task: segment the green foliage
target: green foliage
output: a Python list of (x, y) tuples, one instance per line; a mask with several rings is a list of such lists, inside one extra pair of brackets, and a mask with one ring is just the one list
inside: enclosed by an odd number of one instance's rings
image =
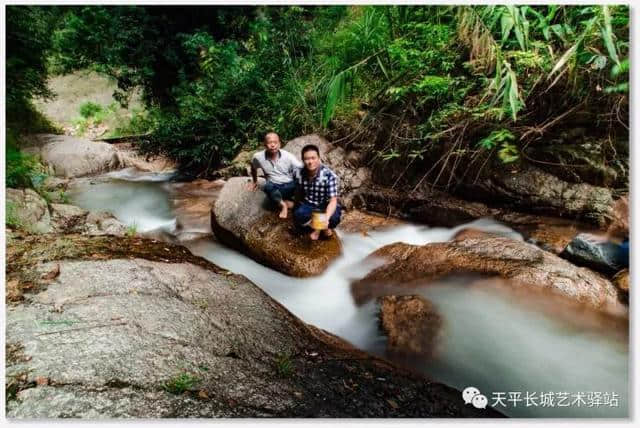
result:
[(274, 361), (276, 369), (278, 376), (283, 377), (290, 377), (294, 372), (295, 368), (290, 354), (286, 353), (278, 353)]
[(6, 7), (6, 82), (6, 100), (9, 112), (12, 106), (17, 106), (27, 104), (33, 96), (46, 97), (52, 96), (46, 84), (47, 75), (46, 64), (46, 56), (51, 45), (50, 33), (55, 17), (52, 8), (48, 7), (11, 5)]
[(505, 129), (498, 130), (492, 131), (490, 135), (480, 140), (477, 144), (484, 149), (489, 150), (493, 149), (498, 145), (507, 142), (514, 141), (515, 137), (509, 130)]
[(29, 188), (38, 187), (45, 177), (42, 166), (34, 156), (21, 152), (18, 148), (18, 141), (16, 136), (11, 130), (7, 130), (6, 159), (6, 174), (5, 178), (6, 186), (12, 188)]
[(82, 117), (86, 119), (95, 116), (97, 112), (98, 113), (103, 111), (103, 109), (101, 105), (89, 101), (80, 105), (79, 112)]
[(129, 237), (133, 237), (136, 236), (138, 227), (136, 223), (134, 221), (134, 223), (130, 225), (126, 228), (125, 235), (125, 236)]
[(24, 226), (20, 218), (17, 214), (17, 208), (14, 203), (9, 201), (5, 201), (5, 221), (6, 225), (15, 228), (21, 228)]
[[(469, 147), (477, 140), (503, 163), (516, 162), (528, 138), (538, 138), (541, 124), (560, 124), (553, 120), (580, 102), (615, 113), (615, 118), (623, 118), (628, 101), (629, 63), (629, 19), (627, 6), (488, 5), (484, 6), (392, 6), (268, 7), (187, 7), (176, 13), (174, 7), (120, 6), (66, 7), (53, 32), (50, 67), (65, 71), (91, 66), (118, 79), (118, 99), (125, 103), (132, 88), (142, 87), (146, 106), (111, 132), (115, 135), (152, 133), (141, 141), (140, 148), (150, 154), (165, 154), (178, 161), (184, 171), (205, 176), (229, 162), (241, 147), (257, 147), (266, 131), (277, 131), (283, 140), (314, 131), (371, 145), (375, 160), (421, 171), (440, 147), (447, 147), (445, 155), (457, 164), (468, 153), (484, 153)], [(106, 110), (87, 110), (78, 124), (81, 128), (100, 122)]]
[(182, 373), (170, 379), (163, 384), (163, 389), (170, 393), (178, 395), (190, 390), (194, 388), (194, 387), (201, 379), (189, 373)]

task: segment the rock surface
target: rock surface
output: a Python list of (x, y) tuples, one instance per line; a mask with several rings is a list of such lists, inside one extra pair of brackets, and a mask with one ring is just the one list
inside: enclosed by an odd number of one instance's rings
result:
[[(8, 307), (6, 317), (8, 418), (148, 418), (171, 417), (420, 417), (501, 416), (490, 409), (478, 410), (464, 405), (459, 391), (424, 379), (355, 349), (338, 338), (302, 322), (245, 278), (219, 269), (181, 247), (139, 239), (76, 237), (75, 245), (53, 262), (26, 256), (22, 250), (10, 254), (10, 274), (57, 271), (46, 284)], [(31, 236), (32, 254), (58, 243)], [(161, 261), (170, 253), (173, 262)], [(78, 259), (67, 260), (72, 252)]]
[(48, 166), (53, 175), (66, 178), (77, 177), (105, 172), (123, 167), (117, 151), (111, 144), (100, 142), (95, 142), (85, 139), (63, 135), (45, 134), (37, 134), (30, 137), (31, 145), (23, 149), (27, 152), (32, 153), (40, 156), (44, 164)]
[(401, 355), (414, 355), (430, 357), (435, 354), (439, 339), (442, 334), (443, 319), (436, 311), (432, 303), (419, 296), (385, 296), (378, 299), (380, 306), (379, 318), (381, 329), (387, 337), (387, 353)]
[(462, 197), (477, 201), (490, 201), (491, 205), (502, 205), (538, 214), (566, 217), (588, 222), (602, 227), (606, 225), (611, 214), (613, 203), (612, 191), (607, 188), (595, 186), (584, 183), (577, 184), (564, 181), (553, 175), (531, 166), (527, 166), (513, 172), (505, 168), (495, 168), (472, 184), (463, 185), (457, 193)]
[(111, 145), (116, 149), (119, 162), (121, 168), (130, 167), (134, 167), (139, 170), (145, 172), (167, 172), (177, 170), (177, 165), (174, 161), (162, 156), (144, 156), (139, 154), (132, 143), (117, 143)]
[(578, 235), (572, 239), (560, 255), (562, 257), (579, 266), (585, 266), (606, 274), (612, 275), (629, 265), (629, 260), (618, 244), (609, 241), (592, 235), (583, 233)]
[(386, 246), (373, 253), (370, 257), (381, 259), (385, 262), (366, 276), (352, 284), (352, 293), (356, 301), (365, 301), (381, 295), (391, 294), (384, 289), (393, 285), (400, 284), (412, 287), (425, 284), (448, 275), (461, 274), (479, 274), (502, 277), (515, 287), (533, 287), (547, 290), (570, 298), (592, 308), (617, 315), (626, 316), (627, 308), (619, 302), (617, 290), (609, 280), (587, 269), (577, 267), (554, 255), (525, 242), (495, 237), (497, 238), (470, 239), (417, 246), (399, 243)]
[(113, 215), (103, 212), (90, 212), (74, 205), (53, 203), (48, 205), (45, 199), (32, 189), (15, 189), (7, 188), (7, 200), (13, 222), (17, 223), (16, 227), (24, 232), (37, 234), (54, 232), (61, 233), (82, 233), (90, 235), (98, 235), (109, 234), (121, 236), (126, 233), (126, 226), (117, 220)]
[(47, 233), (52, 231), (51, 218), (48, 208), (47, 203), (38, 193), (31, 189), (18, 189), (6, 188), (7, 219), (11, 218), (11, 222), (21, 229), (27, 230), (33, 233)]
[(371, 186), (360, 191), (354, 199), (354, 206), (363, 209), (381, 213), (385, 215), (435, 226), (453, 227), (481, 218), (490, 217), (508, 225), (523, 235), (524, 239), (539, 246), (548, 251), (559, 254), (577, 233), (598, 230), (594, 226), (574, 220), (523, 213), (501, 208), (491, 207), (479, 202), (466, 201), (436, 190), (432, 190), (425, 186), (415, 192), (401, 191), (379, 186)]
[[(341, 251), (341, 244), (335, 233), (331, 239), (325, 240), (311, 241), (307, 236), (298, 234), (291, 219), (291, 209), (287, 220), (280, 219), (277, 212), (269, 209), (269, 202), (265, 194), (260, 189), (254, 192), (247, 190), (248, 178), (233, 177), (225, 183), (211, 212), (211, 222), (213, 231), (219, 241), (248, 255), (257, 261), (291, 276), (302, 277), (317, 275), (323, 272), (332, 260), (338, 257)], [(260, 178), (260, 187), (265, 182)]]

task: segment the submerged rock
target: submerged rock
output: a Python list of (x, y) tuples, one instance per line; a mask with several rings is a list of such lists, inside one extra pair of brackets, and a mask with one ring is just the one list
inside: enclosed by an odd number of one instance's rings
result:
[[(34, 255), (41, 254), (39, 248), (59, 247), (51, 262), (44, 262), (42, 256), (28, 257), (23, 249), (10, 253), (10, 275), (47, 271), (48, 284), (25, 295), (24, 300), (8, 306), (6, 318), (8, 418), (47, 418), (272, 417), (496, 417), (500, 414), (490, 409), (478, 410), (464, 404), (460, 392), (397, 368), (387, 362), (357, 350), (339, 338), (304, 323), (242, 276), (230, 274), (195, 256), (182, 247), (140, 239), (73, 237), (73, 246), (33, 235), (28, 243)], [(72, 252), (78, 259), (68, 259)]]
[(67, 178), (96, 174), (124, 167), (121, 162), (116, 149), (108, 143), (91, 141), (86, 139), (63, 135), (45, 134), (37, 134), (30, 137), (30, 145), (23, 149), (27, 152), (39, 155), (43, 163), (48, 166), (55, 176)]
[[(213, 232), (219, 241), (246, 254), (259, 262), (291, 276), (302, 277), (317, 275), (323, 272), (331, 262), (340, 255), (341, 245), (336, 233), (328, 240), (311, 241), (307, 236), (298, 234), (291, 219), (280, 219), (277, 212), (270, 208), (268, 198), (261, 190), (251, 191), (247, 189), (248, 178), (233, 177), (225, 183), (211, 211), (211, 223)], [(265, 182), (261, 178), (260, 186)]]
[(386, 288), (401, 286), (412, 287), (425, 284), (449, 275), (462, 274), (481, 274), (500, 277), (508, 280), (515, 287), (531, 287), (543, 289), (566, 296), (590, 307), (614, 314), (626, 316), (627, 308), (619, 302), (617, 290), (610, 281), (588, 269), (577, 267), (558, 257), (531, 244), (506, 238), (494, 238), (471, 239), (418, 246), (399, 243), (386, 246), (373, 253), (370, 257), (384, 260), (383, 264), (361, 279), (352, 283), (352, 292), (356, 301), (365, 301), (373, 297), (391, 293)]

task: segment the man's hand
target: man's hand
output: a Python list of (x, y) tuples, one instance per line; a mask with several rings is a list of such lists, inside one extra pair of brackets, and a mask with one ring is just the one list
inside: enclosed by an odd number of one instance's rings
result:
[(250, 191), (256, 191), (258, 187), (258, 183), (253, 181), (249, 181), (247, 185), (247, 189)]

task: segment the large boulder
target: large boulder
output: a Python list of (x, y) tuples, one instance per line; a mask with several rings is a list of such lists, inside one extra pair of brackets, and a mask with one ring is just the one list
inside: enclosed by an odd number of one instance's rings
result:
[(346, 208), (351, 208), (352, 200), (357, 191), (366, 187), (371, 182), (371, 172), (368, 167), (362, 165), (361, 156), (355, 151), (348, 152), (343, 148), (331, 143), (324, 138), (316, 134), (302, 136), (289, 141), (283, 148), (301, 159), (301, 151), (304, 146), (308, 144), (313, 144), (319, 147), (322, 161), (336, 173), (340, 181), (340, 196), (341, 202)]
[(528, 243), (501, 237), (487, 237), (478, 239), (468, 239), (417, 246), (399, 243), (386, 246), (373, 253), (370, 257), (382, 260), (382, 265), (352, 284), (352, 292), (356, 301), (365, 301), (375, 297), (393, 293), (388, 290), (396, 291), (398, 286), (413, 287), (451, 275), (466, 274), (479, 274), (499, 277), (506, 280), (515, 287), (530, 287), (547, 290), (552, 293), (562, 295), (592, 308), (616, 315), (626, 316), (627, 308), (619, 301), (617, 289), (610, 281), (586, 268), (579, 268), (553, 254)]
[[(302, 277), (317, 275), (323, 272), (331, 261), (338, 257), (341, 251), (341, 245), (336, 233), (331, 239), (312, 241), (306, 236), (298, 234), (291, 219), (282, 220), (278, 216), (277, 212), (270, 208), (267, 196), (260, 189), (254, 192), (247, 189), (248, 178), (233, 177), (225, 183), (211, 211), (211, 223), (214, 234), (221, 242), (246, 254), (257, 261), (291, 276)], [(260, 178), (259, 185), (263, 185), (264, 181)]]
[[(12, 262), (9, 276), (47, 271), (47, 282), (8, 307), (6, 317), (7, 418), (83, 418), (304, 417), (495, 417), (500, 415), (491, 409), (477, 410), (464, 404), (459, 391), (424, 379), (351, 347), (340, 339), (302, 322), (245, 278), (220, 269), (180, 247), (142, 239), (92, 238), (75, 236), (72, 245), (61, 246), (56, 240), (33, 237), (8, 255)], [(59, 250), (42, 256), (52, 246)]]
[(47, 165), (53, 175), (66, 178), (77, 177), (105, 172), (123, 167), (121, 160), (115, 147), (108, 143), (91, 141), (86, 139), (73, 137), (65, 135), (38, 134), (30, 137), (30, 145), (23, 148), (27, 152), (39, 155), (43, 163)]

